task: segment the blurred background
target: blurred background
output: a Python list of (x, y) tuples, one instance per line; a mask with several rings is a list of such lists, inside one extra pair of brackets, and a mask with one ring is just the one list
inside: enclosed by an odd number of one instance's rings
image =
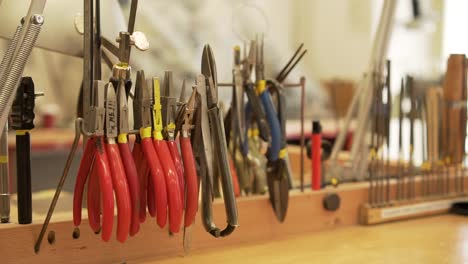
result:
[[(156, 1), (140, 0), (138, 8), (135, 30), (145, 32), (151, 47), (145, 52), (133, 49), (131, 63), (134, 70), (144, 69), (148, 76), (163, 76), (165, 70), (173, 70), (176, 84), (179, 88), (184, 78), (191, 85), (194, 81), (194, 76), (199, 73), (202, 48), (205, 43), (210, 43), (214, 50), (220, 83), (232, 81), (233, 47), (255, 38), (256, 34), (265, 34), (265, 67), (267, 76), (275, 76), (302, 42), (308, 53), (288, 78), (287, 83), (298, 83), (301, 76), (306, 76), (306, 119), (336, 120), (344, 115), (354, 90), (367, 66), (374, 32), (377, 26), (383, 1), (379, 0), (235, 0), (162, 0)], [(42, 139), (40, 147), (33, 151), (33, 168), (38, 174), (51, 176), (52, 182), (36, 176), (33, 186), (36, 190), (54, 186), (65, 160), (75, 116), (77, 100), (82, 77), (82, 37), (76, 29), (82, 16), (82, 1), (48, 0), (44, 12), (45, 24), (25, 70), (25, 76), (33, 76), (37, 91), (43, 91), (47, 95), (36, 100), (36, 121), (37, 133), (32, 135), (33, 139)], [(461, 0), (421, 0), (416, 13), (411, 0), (399, 0), (388, 56), (392, 63), (392, 94), (397, 96), (399, 89), (399, 79), (405, 74), (412, 74), (419, 82), (440, 83), (448, 53), (468, 53), (468, 37), (464, 32), (468, 17), (461, 12), (468, 9), (468, 2)], [(120, 30), (126, 30), (130, 0), (101, 0), (102, 32), (105, 37), (114, 40)], [(2, 53), (21, 18), (27, 11), (29, 1), (4, 0), (0, 6), (0, 48)], [(300, 94), (298, 89), (288, 89), (288, 117), (292, 120), (299, 119)], [(222, 100), (227, 104), (231, 99), (230, 88), (220, 88)], [(52, 136), (40, 129), (46, 123), (59, 135), (64, 134), (63, 141), (56, 133)], [(74, 180), (68, 180), (66, 189), (72, 188)], [(105, 72), (103, 78), (108, 78)]]

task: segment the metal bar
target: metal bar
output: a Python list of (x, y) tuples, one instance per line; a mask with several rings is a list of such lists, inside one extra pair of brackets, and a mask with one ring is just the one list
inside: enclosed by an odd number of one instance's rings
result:
[(75, 137), (69, 154), (61, 177), (57, 186), (54, 196), (52, 200), (45, 219), (38, 237), (34, 246), (34, 250), (36, 254), (40, 251), (41, 244), (46, 231), (47, 231), (48, 226), (54, 211), (60, 195), (65, 182), (75, 154), (80, 138), (81, 132), (83, 129), (83, 119), (77, 118), (75, 122)]
[(301, 77), (300, 79), (301, 89), (301, 100), (300, 121), (301, 125), (300, 136), (300, 183), (301, 192), (304, 192), (304, 159), (305, 137), (304, 133), (305, 111), (305, 95), (306, 97), (305, 90), (305, 77)]
[(129, 18), (128, 27), (127, 31), (130, 35), (133, 34), (134, 30), (135, 23), (136, 17), (137, 8), (138, 4), (138, 0), (132, 0), (131, 3), (130, 13)]

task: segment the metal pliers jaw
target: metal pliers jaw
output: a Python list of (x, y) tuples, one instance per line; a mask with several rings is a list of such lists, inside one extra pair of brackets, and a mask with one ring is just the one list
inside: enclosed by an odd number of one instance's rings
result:
[(191, 136), (190, 132), (194, 127), (193, 121), (196, 108), (197, 100), (197, 91), (196, 86), (192, 86), (192, 92), (187, 102), (186, 103), (184, 98), (185, 88), (185, 81), (184, 81), (181, 94), (179, 101), (180, 106), (175, 119), (176, 127), (176, 135), (180, 131), (182, 137), (189, 137)]
[(173, 89), (173, 79), (171, 71), (166, 71), (165, 74), (163, 84), (163, 88), (161, 92), (162, 115), (163, 119), (164, 135), (168, 140), (173, 140), (175, 137), (175, 131), (176, 127), (175, 122), (176, 98), (171, 96), (171, 92)]
[(129, 132), (129, 125), (128, 121), (129, 115), (127, 98), (126, 94), (125, 83), (121, 80), (118, 84), (117, 98), (118, 108), (118, 115), (119, 137), (120, 135), (124, 135), (126, 136)]
[(152, 92), (149, 90), (145, 76), (143, 71), (138, 71), (137, 74), (135, 89), (135, 95), (133, 105), (134, 103), (134, 115), (135, 117), (134, 122), (134, 126), (136, 129), (147, 128), (151, 128), (152, 124)]

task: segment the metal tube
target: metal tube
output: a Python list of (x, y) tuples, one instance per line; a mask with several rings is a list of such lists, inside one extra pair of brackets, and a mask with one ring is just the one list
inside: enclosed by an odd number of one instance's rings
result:
[(8, 223), (10, 216), (10, 203), (9, 182), (8, 159), (8, 127), (9, 126), (5, 125), (2, 135), (0, 139), (0, 219), (1, 223)]

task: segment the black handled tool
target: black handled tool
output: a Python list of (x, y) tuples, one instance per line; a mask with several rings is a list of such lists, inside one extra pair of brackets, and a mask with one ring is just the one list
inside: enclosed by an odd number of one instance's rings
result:
[(16, 148), (17, 170), (18, 220), (19, 224), (30, 224), (32, 221), (32, 207), (31, 184), (31, 171), (30, 148), (30, 135), (29, 131), (34, 128), (34, 115), (35, 97), (34, 84), (31, 77), (23, 77), (18, 88), (15, 100), (14, 100), (11, 113), (11, 125), (14, 130), (16, 130)]

